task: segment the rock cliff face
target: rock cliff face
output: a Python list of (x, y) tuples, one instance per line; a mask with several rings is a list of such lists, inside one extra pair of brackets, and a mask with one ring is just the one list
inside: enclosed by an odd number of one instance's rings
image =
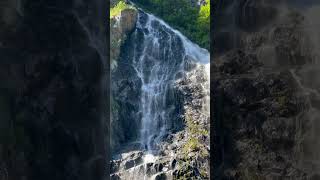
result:
[[(208, 179), (209, 165), (209, 116), (208, 103), (209, 86), (208, 73), (209, 53), (191, 42), (160, 19), (152, 15), (139, 10), (135, 26), (122, 26), (125, 30), (129, 27), (135, 28), (133, 32), (121, 30), (117, 32), (127, 32), (125, 40), (121, 43), (117, 65), (112, 71), (112, 90), (114, 107), (112, 124), (113, 130), (112, 136), (114, 155), (111, 164), (111, 179), (177, 179), (181, 178)], [(125, 19), (130, 20), (125, 24), (131, 24), (133, 19), (124, 16), (128, 15), (132, 17), (132, 14), (121, 14), (116, 20)], [(114, 37), (120, 37), (116, 33)]]
[[(131, 129), (130, 126), (131, 122), (129, 118), (125, 123), (128, 125), (123, 125), (124, 122), (120, 122), (119, 117), (120, 112), (121, 108), (121, 104), (115, 101), (115, 98), (126, 98), (130, 92), (125, 92), (116, 96), (115, 96), (114, 92), (115, 87), (118, 87), (117, 83), (119, 83), (117, 79), (120, 79), (120, 75), (114, 72), (123, 71), (122, 66), (118, 67), (118, 62), (120, 57), (121, 49), (124, 49), (124, 44), (127, 39), (135, 28), (137, 20), (137, 10), (133, 8), (121, 10), (120, 14), (110, 19), (110, 42), (111, 48), (110, 46), (111, 69), (112, 79), (111, 83), (113, 88), (111, 100), (112, 100), (111, 105), (112, 109), (111, 118), (111, 146), (113, 150), (119, 147), (120, 143), (125, 141), (125, 139), (131, 139), (125, 133)], [(127, 115), (125, 111), (123, 115)], [(127, 130), (123, 129), (125, 126)]]
[(41, 1), (23, 0), (10, 1), (5, 0), (0, 2), (0, 83), (0, 179), (21, 180), (48, 180), (103, 179), (108, 171), (106, 167), (106, 155), (110, 153), (106, 151), (108, 128), (104, 115), (108, 114), (106, 106), (100, 99), (109, 99), (106, 83), (108, 68), (106, 60), (107, 52), (105, 14), (106, 2), (102, 0), (88, 1)]
[(127, 36), (132, 32), (135, 27), (135, 26), (137, 19), (137, 10), (133, 8), (129, 8), (122, 10), (120, 14), (110, 19), (110, 35), (111, 33), (110, 40), (110, 46), (111, 44), (110, 50), (111, 68), (114, 69), (117, 65), (117, 61), (119, 57), (121, 47), (125, 41)]
[(318, 146), (313, 137), (317, 135), (313, 130), (317, 125), (319, 119), (318, 112), (318, 81), (308, 76), (316, 72), (318, 57), (316, 52), (317, 48), (311, 39), (319, 36), (310, 36), (310, 30), (315, 28), (309, 24), (308, 20), (312, 20), (306, 12), (308, 8), (301, 11), (300, 6), (292, 2), (280, 1), (225, 1), (224, 4), (219, 4), (217, 19), (218, 24), (215, 35), (216, 42), (211, 85), (214, 102), (214, 160), (215, 178), (220, 179), (319, 179)]
[[(170, 179), (186, 179), (190, 178), (195, 179), (209, 179), (209, 153), (210, 149), (209, 128), (210, 126), (208, 114), (203, 114), (205, 108), (203, 104), (203, 97), (207, 96), (209, 92), (204, 90), (203, 84), (207, 90), (209, 81), (201, 74), (206, 71), (204, 66), (196, 67), (197, 65), (193, 64), (194, 67), (182, 78), (175, 83), (176, 92), (180, 99), (179, 101), (182, 102), (183, 110), (179, 116), (182, 116), (184, 127), (175, 132), (173, 131), (167, 134), (159, 143), (159, 152), (155, 157), (151, 157), (150, 161), (145, 155), (145, 153), (138, 144), (131, 143), (132, 139), (127, 140), (119, 149), (120, 153), (111, 163), (111, 179), (132, 179), (136, 180), (145, 178), (148, 179), (157, 179), (161, 180)], [(135, 127), (125, 132), (131, 135), (140, 127), (138, 122)], [(182, 123), (176, 120), (171, 123)], [(133, 122), (131, 120), (131, 127), (133, 126)], [(199, 81), (194, 81), (195, 78)]]

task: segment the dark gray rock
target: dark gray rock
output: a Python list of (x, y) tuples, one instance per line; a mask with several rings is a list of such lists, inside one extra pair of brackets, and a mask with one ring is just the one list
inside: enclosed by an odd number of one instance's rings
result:
[(120, 175), (114, 174), (112, 174), (110, 178), (110, 180), (119, 180), (122, 179), (118, 176)]
[(176, 159), (173, 159), (171, 162), (170, 167), (171, 165), (171, 169), (174, 169), (175, 167), (177, 162)]
[(150, 175), (155, 174), (154, 163), (147, 163), (146, 166), (146, 173), (148, 176), (152, 176)]
[(156, 172), (161, 172), (163, 168), (163, 164), (161, 163), (156, 163), (158, 164), (154, 164), (154, 168)]
[(119, 171), (121, 162), (121, 160), (115, 160), (111, 161), (110, 169), (111, 168), (110, 172), (111, 174), (116, 172)]
[[(222, 46), (223, 51), (217, 54), (212, 65), (213, 69), (211, 80), (211, 84), (213, 95), (214, 110), (213, 139), (215, 148), (210, 156), (216, 157), (211, 168), (215, 179), (287, 179), (306, 179), (311, 178), (314, 172), (307, 167), (311, 164), (297, 165), (298, 161), (309, 159), (305, 155), (301, 160), (301, 155), (306, 151), (312, 154), (311, 146), (316, 147), (316, 143), (310, 146), (306, 145), (304, 150), (296, 150), (303, 144), (309, 144), (312, 138), (307, 140), (303, 143), (297, 139), (309, 136), (308, 124), (312, 123), (314, 117), (318, 117), (317, 103), (318, 93), (310, 93), (312, 98), (308, 98), (305, 88), (309, 83), (316, 87), (317, 81), (308, 82), (301, 72), (305, 71), (310, 64), (310, 60), (314, 55), (311, 49), (308, 34), (302, 32), (304, 18), (302, 13), (289, 10), (285, 14), (279, 7), (281, 1), (244, 1), (230, 1), (228, 7), (223, 7), (231, 9), (223, 12), (217, 21), (223, 25), (215, 31), (236, 30), (240, 43), (227, 47)], [(227, 13), (233, 13), (240, 18), (232, 27), (220, 21), (230, 18)], [(283, 14), (277, 18), (269, 13), (277, 13)], [(269, 19), (259, 23), (264, 18)], [(251, 33), (242, 33), (243, 30)], [(241, 11), (236, 9), (241, 6)], [(268, 24), (274, 24), (272, 28)], [(317, 88), (311, 88), (313, 92)], [(309, 117), (310, 111), (313, 115)], [(309, 109), (311, 104), (313, 108)], [(312, 163), (315, 167), (316, 163)]]
[(244, 52), (240, 50), (235, 50), (228, 53), (224, 56), (215, 64), (214, 68), (216, 68), (216, 71), (230, 75), (242, 74), (249, 73), (251, 69), (252, 70), (257, 68), (262, 65), (262, 64), (258, 62), (257, 57), (253, 54), (249, 54)]
[(125, 169), (129, 169), (135, 166), (135, 164), (134, 160), (130, 160), (126, 161), (124, 165)]
[(160, 173), (159, 175), (158, 173), (155, 177), (155, 180), (167, 180), (167, 177), (165, 173)]

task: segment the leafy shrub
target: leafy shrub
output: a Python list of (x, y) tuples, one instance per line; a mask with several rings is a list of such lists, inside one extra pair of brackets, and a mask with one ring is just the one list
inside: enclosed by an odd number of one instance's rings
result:
[(210, 0), (206, 0), (206, 4), (200, 7), (193, 5), (190, 0), (135, 0), (136, 3), (147, 11), (152, 13), (161, 18), (169, 24), (180, 31), (189, 38), (189, 39), (198, 44), (202, 47), (208, 49), (210, 48)]

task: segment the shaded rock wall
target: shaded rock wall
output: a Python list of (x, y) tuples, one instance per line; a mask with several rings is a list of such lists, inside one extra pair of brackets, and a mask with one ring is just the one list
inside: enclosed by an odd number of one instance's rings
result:
[(1, 126), (0, 139), (0, 164), (1, 178), (13, 180), (28, 179), (32, 180), (91, 179), (104, 179), (107, 168), (105, 168), (107, 151), (106, 146), (108, 142), (107, 135), (107, 124), (104, 115), (108, 113), (100, 99), (106, 99), (107, 89), (105, 80), (107, 48), (105, 33), (106, 29), (105, 22), (106, 2), (98, 0), (94, 1), (31, 1), (27, 0), (23, 1), (1, 1), (0, 6), (0, 54), (1, 58), (0, 65), (0, 122)]
[(318, 92), (317, 88), (306, 89), (305, 87), (308, 83), (312, 87), (317, 87), (317, 81), (312, 81), (314, 86), (302, 75), (307, 71), (311, 73), (310, 66), (318, 67), (314, 63), (317, 59), (314, 46), (308, 32), (311, 26), (306, 26), (307, 15), (300, 9), (294, 9), (298, 5), (282, 1), (242, 1), (228, 1), (218, 4), (217, 25), (215, 32), (215, 53), (211, 83), (213, 93), (214, 111), (214, 154), (212, 155), (214, 160), (215, 178), (222, 179), (317, 179), (319, 170), (317, 163), (318, 147), (313, 138), (314, 134), (310, 124), (317, 127), (316, 123), (319, 117), (316, 102), (318, 98)]
[[(125, 139), (129, 139), (133, 136), (126, 134), (127, 130), (132, 128), (130, 126), (131, 122), (130, 118), (123, 122), (119, 120), (124, 118), (119, 116), (128, 117), (127, 110), (121, 104), (114, 99), (116, 98), (127, 98), (127, 96), (132, 96), (128, 95), (133, 93), (126, 92), (115, 95), (117, 91), (115, 87), (119, 86), (118, 84), (122, 78), (122, 74), (130, 75), (131, 79), (132, 77), (130, 71), (126, 73), (122, 73), (128, 70), (127, 69), (128, 64), (125, 65), (124, 68), (120, 65), (118, 65), (119, 62), (121, 51), (123, 55), (134, 48), (127, 45), (126, 44), (127, 39), (135, 28), (138, 14), (137, 10), (132, 8), (133, 9), (124, 9), (119, 15), (114, 17), (110, 19), (110, 44), (111, 74), (111, 82), (113, 89), (111, 103), (111, 107), (112, 111), (111, 116), (111, 147), (114, 149), (118, 148), (121, 143), (125, 141)], [(138, 101), (136, 98), (131, 101)], [(130, 78), (126, 79), (129, 81)], [(120, 74), (116, 72), (121, 72)], [(118, 113), (123, 112), (125, 113)], [(126, 125), (122, 124), (125, 123)]]

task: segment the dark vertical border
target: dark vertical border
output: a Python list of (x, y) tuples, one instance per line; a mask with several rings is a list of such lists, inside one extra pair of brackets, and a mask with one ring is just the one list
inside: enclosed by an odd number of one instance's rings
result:
[(219, 16), (223, 0), (212, 0), (210, 10), (211, 8), (210, 17), (210, 34), (211, 32), (210, 39), (211, 37), (210, 46), (210, 65), (211, 63), (210, 72), (210, 119), (210, 175), (210, 179), (215, 180), (220, 180), (219, 173), (220, 165), (222, 161), (223, 157), (222, 144), (223, 143), (221, 137), (222, 132), (220, 132), (221, 128), (220, 129), (221, 125), (220, 121), (222, 117), (220, 117), (219, 108), (217, 108), (217, 104), (223, 104), (223, 99), (219, 96), (218, 92), (214, 92), (212, 87), (214, 86), (214, 82), (212, 77), (215, 75), (215, 70), (212, 65), (213, 64), (216, 52), (215, 45), (215, 35), (217, 27), (215, 25), (216, 20)]
[(98, 133), (99, 143), (101, 142), (103, 147), (103, 151), (99, 152), (99, 157), (101, 154), (103, 161), (99, 165), (96, 170), (92, 171), (93, 174), (89, 177), (97, 177), (97, 180), (108, 180), (110, 177), (110, 164), (109, 166), (110, 158), (110, 99), (110, 60), (109, 56), (110, 56), (109, 44), (110, 40), (109, 29), (109, 0), (97, 0), (97, 4), (96, 2), (98, 12), (97, 16), (99, 24), (97, 27), (99, 29), (94, 29), (94, 32), (103, 33), (102, 39), (103, 37), (106, 39), (101, 40), (103, 47), (100, 47), (101, 53), (103, 53), (102, 62), (102, 76), (100, 84), (101, 84), (101, 95), (99, 101), (100, 107), (99, 111), (101, 112), (100, 117), (100, 127), (96, 127), (100, 132)]

